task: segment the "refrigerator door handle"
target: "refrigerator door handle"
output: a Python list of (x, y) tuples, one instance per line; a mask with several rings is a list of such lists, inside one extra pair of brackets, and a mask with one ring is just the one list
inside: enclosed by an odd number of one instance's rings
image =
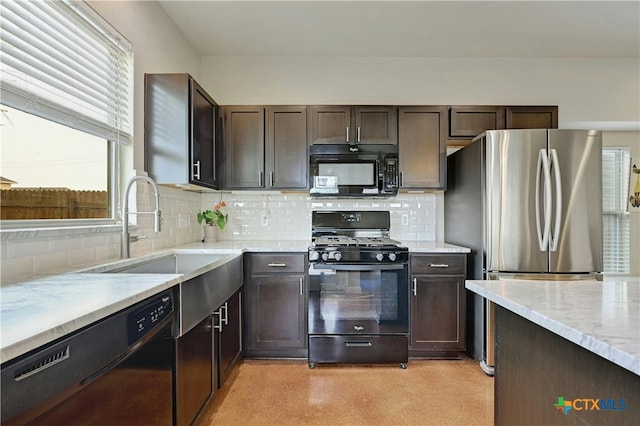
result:
[(557, 151), (556, 149), (551, 149), (551, 164), (554, 172), (555, 184), (555, 220), (553, 236), (550, 241), (550, 250), (555, 251), (557, 250), (560, 233), (562, 214), (562, 195), (561, 174)]
[[(551, 188), (549, 162), (546, 149), (539, 149), (538, 162), (536, 170), (536, 181), (535, 204), (536, 226), (540, 252), (548, 250), (550, 229), (551, 203)], [(544, 174), (544, 230), (541, 230), (540, 205), (540, 187), (542, 178), (542, 174)]]

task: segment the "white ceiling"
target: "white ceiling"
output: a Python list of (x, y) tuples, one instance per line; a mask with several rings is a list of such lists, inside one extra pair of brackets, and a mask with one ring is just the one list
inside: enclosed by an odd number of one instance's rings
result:
[(161, 5), (187, 39), (202, 56), (330, 56), (353, 57), (569, 57), (592, 58), (640, 58), (640, 1), (492, 1), (189, 1), (161, 1)]

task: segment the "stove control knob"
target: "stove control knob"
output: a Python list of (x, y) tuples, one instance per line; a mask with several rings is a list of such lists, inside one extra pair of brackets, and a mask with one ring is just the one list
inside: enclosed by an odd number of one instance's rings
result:
[(323, 261), (324, 261), (328, 260), (329, 256), (330, 255), (326, 252), (322, 253), (322, 257), (321, 255)]
[(397, 257), (395, 253), (389, 253), (388, 256), (389, 260), (393, 262), (394, 261), (395, 261)]
[(341, 260), (342, 256), (342, 254), (340, 252), (336, 251), (333, 256), (334, 260), (339, 261)]
[(376, 260), (381, 261), (384, 259), (384, 255), (381, 253), (377, 253), (375, 257), (376, 257)]
[(309, 260), (312, 261), (317, 261), (320, 257), (320, 253), (316, 251), (311, 251), (309, 255)]

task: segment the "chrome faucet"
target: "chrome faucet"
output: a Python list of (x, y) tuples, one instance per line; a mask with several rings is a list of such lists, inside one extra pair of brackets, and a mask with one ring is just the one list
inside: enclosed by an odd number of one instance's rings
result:
[[(145, 237), (130, 237), (129, 232), (129, 214), (143, 215), (152, 214), (154, 215), (154, 232), (160, 232), (161, 228), (161, 212), (159, 209), (159, 192), (156, 182), (152, 179), (146, 176), (134, 176), (129, 182), (126, 188), (122, 215), (122, 221), (123, 225), (122, 229), (121, 248), (121, 258), (130, 258), (130, 241), (135, 241)], [(143, 180), (151, 184), (154, 190), (155, 200), (155, 210), (151, 212), (129, 212), (129, 208), (128, 206), (130, 189), (136, 180)]]

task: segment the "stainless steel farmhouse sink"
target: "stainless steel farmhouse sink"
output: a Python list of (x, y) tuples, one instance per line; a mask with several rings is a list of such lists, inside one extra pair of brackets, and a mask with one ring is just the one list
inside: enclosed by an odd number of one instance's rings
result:
[(140, 261), (130, 265), (109, 269), (102, 271), (106, 273), (165, 274), (188, 274), (210, 266), (235, 255), (225, 254), (173, 253), (162, 257)]
[(179, 320), (179, 337), (186, 333), (220, 306), (234, 294), (242, 285), (243, 276), (242, 261), (242, 255), (237, 253), (170, 252), (165, 254), (148, 256), (137, 259), (129, 259), (79, 271), (80, 273), (121, 274), (123, 279), (132, 280), (135, 274), (180, 274), (183, 278), (178, 286), (179, 298), (178, 316)]

